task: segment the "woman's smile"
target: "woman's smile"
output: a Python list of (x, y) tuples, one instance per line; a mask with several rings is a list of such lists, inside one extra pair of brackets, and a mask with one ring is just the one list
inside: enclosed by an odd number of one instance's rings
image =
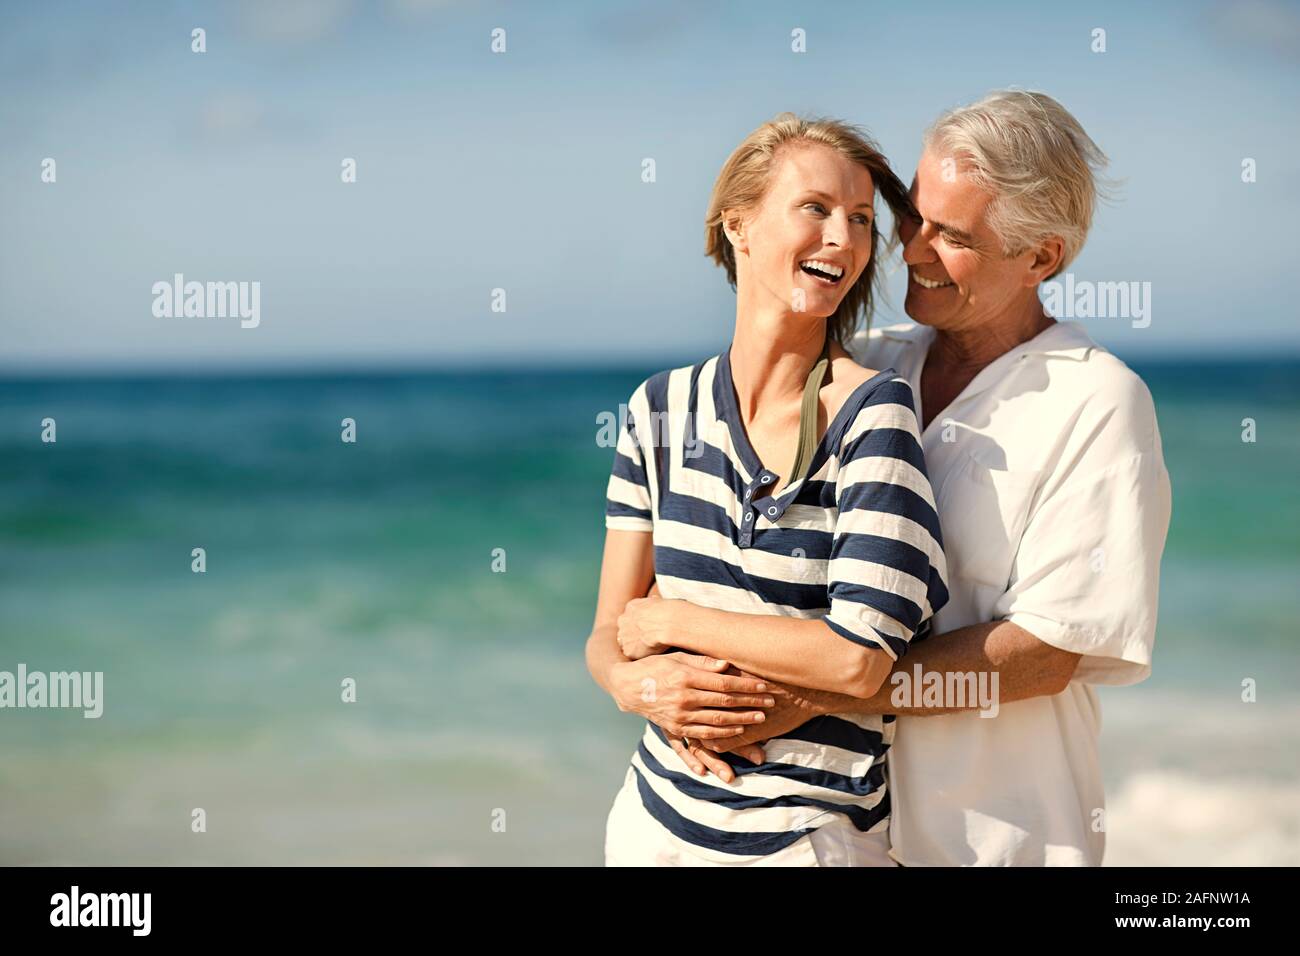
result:
[(811, 277), (819, 284), (829, 287), (837, 286), (842, 280), (846, 272), (846, 268), (827, 259), (814, 258), (799, 262), (800, 271)]

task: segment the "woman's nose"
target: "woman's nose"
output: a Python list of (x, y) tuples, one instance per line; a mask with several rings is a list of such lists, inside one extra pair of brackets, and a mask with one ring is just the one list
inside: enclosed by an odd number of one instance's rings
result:
[(827, 217), (823, 233), (823, 241), (828, 245), (833, 245), (844, 248), (849, 244), (849, 227), (847, 217), (839, 210)]

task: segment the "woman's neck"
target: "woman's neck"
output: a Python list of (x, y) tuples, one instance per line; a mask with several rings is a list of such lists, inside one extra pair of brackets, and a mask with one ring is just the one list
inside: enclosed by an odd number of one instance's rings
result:
[(741, 414), (745, 421), (753, 420), (759, 407), (777, 408), (800, 402), (810, 372), (820, 357), (825, 343), (827, 321), (806, 314), (778, 313), (741, 315), (738, 310), (736, 327), (729, 353), (732, 377)]

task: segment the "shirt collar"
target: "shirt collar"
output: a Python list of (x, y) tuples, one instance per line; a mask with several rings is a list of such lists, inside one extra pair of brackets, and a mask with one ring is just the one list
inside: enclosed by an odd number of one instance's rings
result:
[(1082, 361), (1087, 359), (1090, 351), (1098, 347), (1083, 326), (1076, 321), (1058, 321), (1032, 339), (1011, 350), (1006, 354), (1032, 355), (1036, 354)]
[(763, 469), (748, 441), (740, 416), (729, 361), (730, 346), (716, 358), (713, 386), (713, 397), (716, 414), (729, 430), (731, 437), (731, 446), (738, 456), (745, 471), (751, 480), (757, 478)]
[[(1009, 350), (995, 362), (1009, 356), (1017, 357), (1038, 354), (1086, 361), (1089, 351), (1098, 347), (1083, 326), (1076, 321), (1057, 321), (1033, 338)], [(932, 327), (917, 324), (910, 328), (881, 330), (882, 335), (908, 342), (907, 369), (900, 369), (904, 374), (920, 367), (936, 333)]]
[[(777, 494), (762, 496), (764, 487), (779, 480), (780, 475), (763, 466), (747, 435), (739, 409), (730, 363), (730, 346), (715, 360), (713, 391), (715, 413), (730, 433), (731, 447), (738, 456), (744, 472), (747, 476), (742, 499), (743, 510), (763, 517), (774, 523), (780, 519), (826, 456), (825, 445), (840, 434), (859, 408), (864, 394), (899, 374), (895, 367), (886, 368), (857, 386), (829, 422), (826, 432), (817, 440), (817, 451), (806, 472), (799, 478), (789, 483)], [(746, 521), (740, 540), (743, 546), (749, 546), (754, 526)]]
[[(1074, 361), (1085, 361), (1092, 350), (1098, 347), (1081, 324), (1075, 321), (1057, 321), (1034, 337), (1004, 353), (979, 372), (950, 404), (951, 408), (984, 391), (1007, 376), (1012, 368), (1033, 356)], [(904, 360), (901, 356), (898, 364), (907, 366), (901, 370), (911, 383), (919, 405), (921, 370), (936, 333), (932, 327), (919, 326), (902, 332), (902, 336), (910, 340), (911, 344)]]

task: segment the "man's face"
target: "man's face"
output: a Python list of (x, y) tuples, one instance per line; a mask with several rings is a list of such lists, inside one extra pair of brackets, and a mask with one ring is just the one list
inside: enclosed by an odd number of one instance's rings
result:
[(993, 196), (971, 183), (959, 159), (940, 156), (928, 150), (920, 158), (910, 194), (922, 220), (902, 223), (903, 257), (910, 271), (904, 310), (917, 322), (944, 331), (965, 331), (988, 326), (1006, 315), (1014, 314), (1023, 301), (1025, 290), (1036, 286), (1038, 279), (1031, 271), (1035, 257), (1032, 250), (1010, 258), (1002, 253), (1002, 244), (985, 220)]

